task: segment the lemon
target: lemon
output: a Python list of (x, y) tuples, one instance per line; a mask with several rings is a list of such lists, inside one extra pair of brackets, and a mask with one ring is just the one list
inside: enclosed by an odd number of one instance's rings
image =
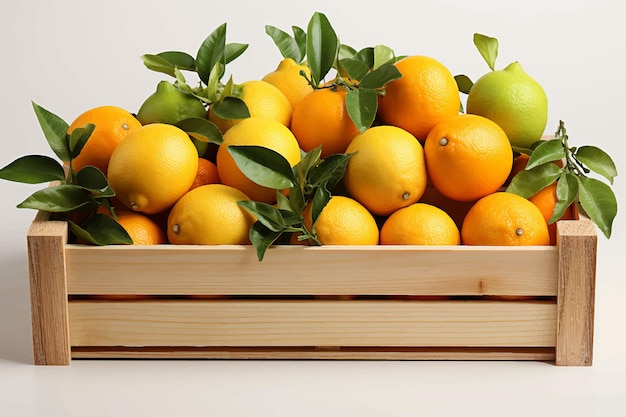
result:
[(469, 92), (467, 102), (467, 113), (480, 115), (490, 119), (498, 124), (505, 132), (511, 144), (517, 147), (528, 148), (535, 142), (541, 139), (546, 127), (548, 116), (548, 102), (546, 94), (541, 85), (523, 70), (522, 66), (517, 62), (513, 62), (504, 69), (490, 72), (478, 79)]
[(175, 124), (180, 121), (191, 117), (206, 118), (207, 115), (206, 110), (202, 102), (190, 94), (184, 92), (168, 81), (161, 81), (158, 84), (155, 92), (144, 101), (137, 113), (137, 119), (144, 125), (152, 123), (158, 123)]
[(159, 123), (153, 123), (130, 132), (116, 148), (111, 156), (108, 171), (108, 180), (118, 199), (130, 209), (148, 214), (158, 213), (170, 207), (184, 194), (189, 190), (196, 176), (198, 165), (198, 154), (187, 133), (172, 125)]
[[(284, 58), (279, 64), (276, 70), (265, 75), (262, 80), (267, 82), (275, 86), (283, 93), (290, 103), (293, 109), (307, 94), (314, 90), (306, 78), (310, 79), (310, 69), (306, 66), (297, 64), (292, 58)], [(303, 71), (307, 78), (301, 75), (301, 71)]]
[(244, 193), (232, 187), (220, 184), (209, 184), (194, 189), (188, 192), (176, 202), (169, 214), (167, 234), (169, 242), (173, 244), (203, 244), (207, 245), (230, 244), (249, 244), (249, 229), (255, 221), (254, 217), (236, 202), (250, 199)]

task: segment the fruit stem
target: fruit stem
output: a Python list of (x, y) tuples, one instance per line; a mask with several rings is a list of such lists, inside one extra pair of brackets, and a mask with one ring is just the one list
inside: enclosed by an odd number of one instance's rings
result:
[(582, 165), (576, 158), (568, 144), (568, 136), (565, 128), (564, 123), (561, 119), (559, 122), (559, 126), (555, 134), (555, 137), (561, 140), (562, 145), (565, 152), (566, 164), (566, 168), (573, 174), (577, 176), (581, 176), (585, 175), (580, 171), (586, 172), (586, 168), (582, 166)]

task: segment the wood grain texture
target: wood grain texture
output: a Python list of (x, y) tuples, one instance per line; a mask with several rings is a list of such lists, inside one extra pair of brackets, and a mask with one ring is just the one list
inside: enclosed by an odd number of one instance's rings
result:
[[(557, 296), (556, 280), (558, 253), (556, 247), (412, 247), (403, 246), (349, 247), (326, 246), (322, 247), (280, 246), (271, 248), (262, 262), (257, 261), (255, 250), (250, 246), (178, 246), (166, 245), (147, 247), (93, 247), (69, 244), (66, 250), (68, 266), (68, 289), (70, 294), (115, 294), (280, 295), (468, 295)], [(292, 265), (298, 265), (297, 273)]]
[(557, 244), (559, 248), (559, 264), (557, 305), (558, 309), (556, 357), (556, 365), (583, 366), (592, 366), (593, 352), (593, 343), (597, 238), (595, 226), (590, 220), (580, 220), (578, 221), (561, 221), (557, 226)]
[(327, 301), (313, 300), (186, 300), (182, 301), (136, 301), (117, 302), (71, 301), (69, 305), (71, 338), (72, 346), (270, 346), (481, 346), (554, 347), (556, 334), (556, 304), (548, 302), (463, 301), (398, 301), (376, 300)]
[(68, 306), (64, 248), (68, 235), (66, 221), (49, 221), (46, 213), (40, 212), (32, 223), (27, 236), (30, 282), (31, 306), (34, 357), (35, 365), (69, 365), (71, 356), (69, 338)]

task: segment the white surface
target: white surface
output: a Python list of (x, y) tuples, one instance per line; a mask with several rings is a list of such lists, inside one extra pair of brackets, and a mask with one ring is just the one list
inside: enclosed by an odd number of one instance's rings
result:
[[(50, 154), (31, 107), (31, 99), (69, 121), (88, 108), (107, 103), (135, 111), (163, 77), (144, 68), (138, 56), (173, 49), (194, 53), (203, 39), (218, 25), (228, 21), (228, 42), (251, 42), (250, 50), (229, 67), (237, 82), (259, 77), (273, 69), (281, 56), (263, 30), (266, 23), (288, 30), (293, 23), (304, 27), (314, 10), (325, 12), (344, 42), (358, 48), (381, 43), (393, 47), (398, 54), (426, 54), (441, 60), (454, 74), (465, 73), (475, 80), (488, 69), (471, 43), (474, 31), (500, 39), (499, 69), (515, 59), (545, 87), (550, 101), (549, 134), (563, 118), (573, 145), (594, 144), (612, 154), (623, 176), (626, 165), (624, 156), (625, 41), (623, 6), (617, 1), (529, 1), (522, 2), (472, 1), (413, 2), (409, 11), (405, 2), (318, 1), (311, 3), (272, 0), (258, 1), (91, 1), (70, 0), (51, 2), (18, 1), (6, 3), (0, 16), (1, 141), (0, 167), (25, 154)], [(299, 416), (500, 415), (624, 416), (623, 398), (626, 393), (626, 353), (624, 330), (626, 287), (623, 270), (624, 218), (619, 214), (610, 242), (599, 236), (594, 367), (586, 368), (558, 368), (545, 363), (499, 362), (154, 361), (74, 361), (70, 367), (33, 367), (25, 234), (34, 213), (14, 206), (39, 187), (2, 182), (0, 189), (0, 416), (242, 416), (246, 415)], [(625, 186), (621, 175), (615, 185), (620, 207), (624, 207)]]

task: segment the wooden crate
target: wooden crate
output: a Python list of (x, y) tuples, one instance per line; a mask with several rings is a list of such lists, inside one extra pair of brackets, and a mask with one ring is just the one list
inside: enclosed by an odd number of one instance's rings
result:
[(49, 221), (46, 213), (38, 213), (28, 232), (28, 241), (35, 364), (44, 365), (68, 365), (72, 358), (202, 358), (251, 359), (538, 360), (563, 365), (592, 365), (594, 298), (597, 240), (595, 226), (587, 220), (560, 221), (556, 247), (393, 247), (279, 246), (270, 249), (261, 263), (251, 246), (118, 246), (96, 247), (67, 243), (68, 229), (64, 221)]

